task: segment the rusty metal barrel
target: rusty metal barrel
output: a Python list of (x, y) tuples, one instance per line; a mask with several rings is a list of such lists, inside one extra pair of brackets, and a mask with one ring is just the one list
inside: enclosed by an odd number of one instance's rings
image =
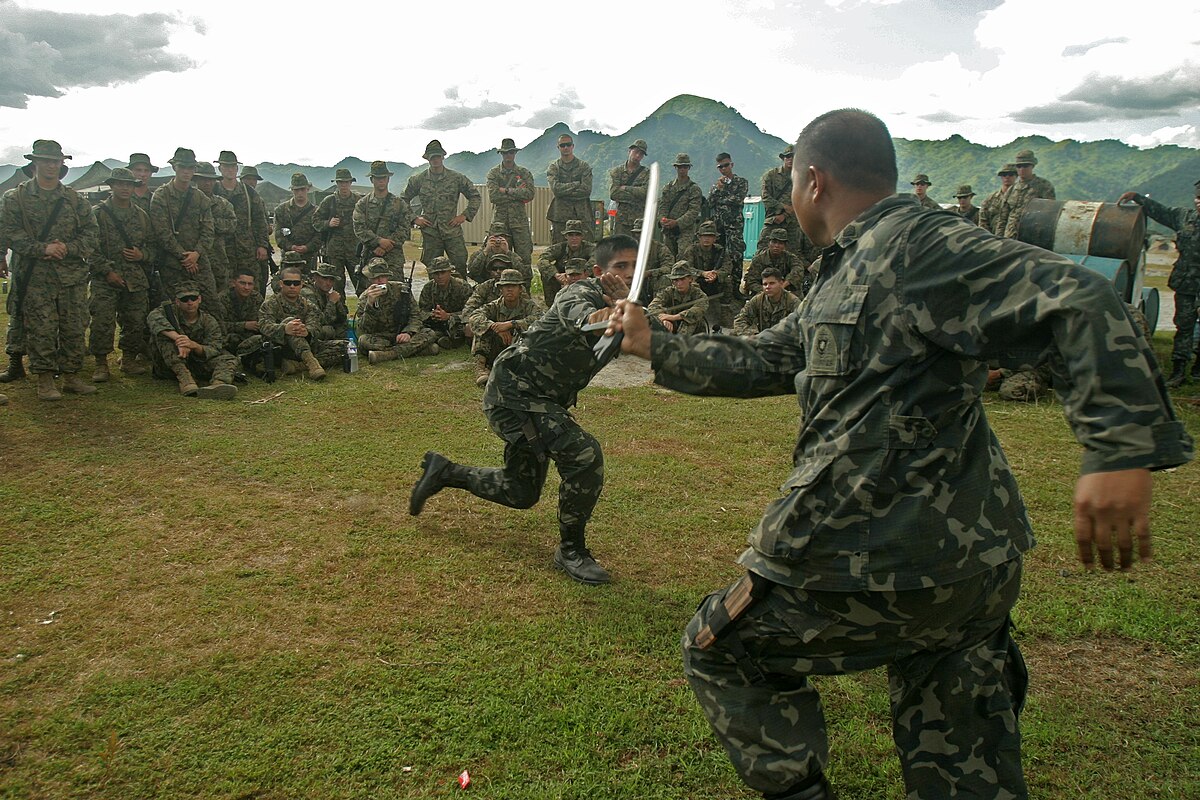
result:
[(1093, 256), (1124, 261), (1132, 265), (1138, 265), (1144, 243), (1146, 222), (1141, 206), (1089, 201), (1064, 201), (1037, 199), (1029, 202), (1018, 223), (1017, 239), (1065, 255)]

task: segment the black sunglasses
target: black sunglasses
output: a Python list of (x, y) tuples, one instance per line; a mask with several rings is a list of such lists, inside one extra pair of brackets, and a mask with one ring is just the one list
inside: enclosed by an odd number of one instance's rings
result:
[(302, 280), (282, 280), (281, 283), (287, 286), (298, 286), (302, 284)]
[(573, 143), (565, 143), (557, 145), (561, 149), (573, 148)]

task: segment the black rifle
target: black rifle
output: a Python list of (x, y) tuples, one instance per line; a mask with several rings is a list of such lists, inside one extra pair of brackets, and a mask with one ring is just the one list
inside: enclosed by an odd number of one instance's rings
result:
[[(14, 257), (12, 266), (14, 287), (11, 299), (10, 315), (17, 316), (22, 313), (22, 305), (32, 274), (37, 259), (21, 257), (14, 250)], [(49, 234), (60, 214), (66, 198), (62, 195), (54, 205), (38, 236), (34, 241), (44, 241)], [(24, 185), (17, 188), (17, 201), (22, 213), (22, 223), (28, 225), (28, 216), (22, 196)]]

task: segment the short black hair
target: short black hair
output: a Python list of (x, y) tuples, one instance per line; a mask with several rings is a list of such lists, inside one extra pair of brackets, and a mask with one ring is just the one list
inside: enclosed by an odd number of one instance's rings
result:
[(784, 277), (778, 269), (774, 267), (767, 267), (761, 272), (760, 280), (769, 277), (773, 277), (783, 282)]
[(594, 263), (602, 269), (606, 269), (616, 254), (622, 251), (631, 249), (636, 251), (638, 247), (638, 241), (628, 234), (616, 234), (600, 239), (593, 253)]
[(723, 159), (732, 159), (731, 155), (727, 152), (723, 152), (717, 155), (715, 159), (719, 162)]
[(245, 275), (254, 278), (257, 283), (258, 273), (255, 268), (246, 266), (248, 267), (241, 267), (236, 270), (234, 276), (236, 278)]
[(894, 144), (885, 124), (879, 118), (868, 112), (857, 109), (840, 109), (823, 114), (812, 121), (803, 129), (795, 145), (796, 157), (795, 163), (801, 168), (811, 165), (831, 174), (838, 182), (858, 190), (895, 192), (898, 176)]

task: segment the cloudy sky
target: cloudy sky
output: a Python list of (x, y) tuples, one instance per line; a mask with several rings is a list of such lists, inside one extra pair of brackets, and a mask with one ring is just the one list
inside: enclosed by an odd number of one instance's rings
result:
[(124, 0), (0, 0), (0, 163), (19, 163), (34, 138), (56, 138), (78, 163), (145, 150), (161, 165), (180, 144), (211, 160), (219, 149), (234, 149), (243, 160), (330, 165), (346, 155), (417, 163), (428, 138), (439, 137), (449, 151), (493, 149), (504, 135), (524, 144), (557, 120), (611, 134), (623, 132), (677, 93), (697, 94), (725, 102), (771, 133), (790, 140), (811, 117), (832, 108), (854, 105), (879, 113), (899, 138), (944, 138), (956, 132), (983, 145), (1000, 145), (1023, 133), (1078, 139), (1116, 138), (1141, 147), (1167, 142), (1200, 148), (1200, 4), (1192, 0), (772, 0), (693, 0), (689, 4), (615, 0), (597, 3), (461, 0), (446, 4), (366, 3), (349, 0), (281, 3)]

